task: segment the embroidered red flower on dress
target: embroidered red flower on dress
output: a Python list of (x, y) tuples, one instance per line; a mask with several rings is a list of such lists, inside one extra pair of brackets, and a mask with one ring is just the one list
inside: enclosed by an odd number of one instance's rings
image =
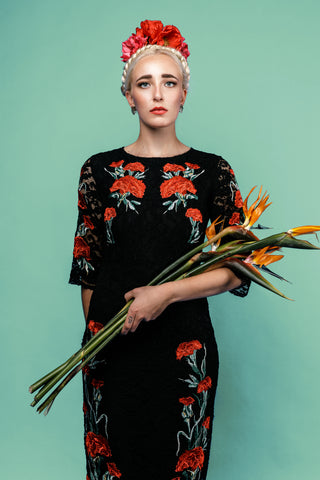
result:
[(124, 170), (137, 171), (144, 172), (145, 170), (145, 168), (143, 164), (139, 162), (133, 162), (128, 164), (123, 168)]
[(164, 198), (170, 197), (172, 195), (177, 193), (184, 196), (189, 192), (195, 194), (197, 191), (192, 182), (184, 177), (176, 176), (167, 180), (162, 183), (160, 187), (161, 197)]
[(89, 431), (86, 436), (85, 443), (87, 451), (88, 454), (93, 458), (97, 457), (98, 455), (108, 457), (112, 456), (111, 455), (111, 450), (108, 442), (106, 438), (99, 434), (95, 434), (94, 432)]
[(120, 166), (124, 163), (124, 160), (119, 160), (121, 161), (113, 162), (108, 166), (116, 168)]
[(115, 208), (111, 207), (107, 208), (106, 207), (104, 214), (104, 222), (109, 221), (117, 215), (116, 212)]
[(200, 167), (199, 165), (186, 162), (184, 163), (191, 169), (196, 170), (194, 169), (199, 169)]
[(172, 164), (168, 163), (164, 165), (163, 170), (164, 172), (168, 172), (173, 171), (171, 172), (185, 171), (185, 168), (183, 166), (176, 164)]
[(127, 193), (132, 193), (135, 197), (142, 198), (144, 194), (146, 187), (144, 183), (140, 180), (130, 175), (127, 175), (116, 180), (110, 188), (110, 191), (113, 192), (119, 190), (120, 194), (123, 195)]
[(192, 340), (194, 341), (185, 342), (181, 343), (178, 347), (176, 351), (176, 357), (178, 361), (182, 358), (193, 354), (195, 350), (198, 350), (202, 348), (202, 344), (197, 340)]
[(190, 218), (196, 222), (197, 221), (202, 223), (203, 220), (202, 215), (199, 209), (192, 208), (188, 208), (185, 214), (185, 216)]
[(111, 476), (115, 476), (116, 478), (120, 478), (122, 474), (121, 473), (114, 462), (110, 463), (107, 463), (107, 467), (109, 472)]
[(85, 215), (83, 215), (83, 218), (85, 226), (90, 229), (94, 229), (94, 225), (91, 220), (89, 216)]
[(94, 388), (98, 389), (102, 387), (104, 385), (104, 381), (102, 380), (92, 379), (91, 384), (92, 384)]
[(88, 410), (88, 408), (85, 402), (83, 402), (83, 413), (86, 414)]
[(202, 424), (206, 429), (209, 429), (210, 425), (210, 416), (206, 417), (206, 418)]
[(187, 450), (179, 457), (177, 465), (175, 471), (178, 472), (186, 470), (190, 470), (195, 471), (198, 467), (201, 471), (204, 461), (204, 453), (202, 447), (196, 447), (191, 450)]
[(86, 209), (87, 207), (87, 206), (83, 193), (80, 191), (78, 191), (78, 207), (81, 209)]
[(234, 172), (232, 168), (231, 167), (229, 171), (230, 173), (234, 178)]
[(235, 202), (234, 202), (236, 207), (241, 208), (242, 208), (243, 204), (243, 202), (240, 191), (238, 190), (237, 189), (235, 196)]
[(95, 322), (91, 320), (88, 324), (88, 329), (95, 335), (100, 330), (103, 328), (103, 324), (99, 322)]
[(89, 375), (90, 373), (90, 367), (89, 369), (88, 365), (85, 365), (82, 369), (82, 370), (85, 375)]
[(238, 212), (233, 212), (233, 214), (229, 221), (230, 226), (231, 225), (238, 224), (240, 221), (240, 213)]
[(183, 397), (179, 399), (179, 402), (182, 403), (182, 404), (187, 406), (193, 404), (195, 401), (193, 397), (189, 396), (190, 397)]
[(74, 244), (73, 257), (77, 259), (83, 257), (88, 261), (91, 260), (90, 255), (90, 248), (82, 237), (78, 236), (76, 236), (74, 240)]
[(203, 380), (199, 382), (197, 389), (197, 393), (202, 393), (200, 392), (206, 391), (211, 388), (212, 384), (212, 381), (210, 377), (208, 376), (203, 379)]

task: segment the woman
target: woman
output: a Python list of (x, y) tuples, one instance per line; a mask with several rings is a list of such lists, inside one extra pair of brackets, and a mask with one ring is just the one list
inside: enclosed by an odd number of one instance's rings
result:
[(138, 112), (140, 127), (138, 139), (128, 146), (94, 155), (82, 166), (79, 188), (79, 213), (70, 283), (82, 285), (82, 300), (86, 322), (85, 343), (129, 300), (133, 299), (121, 334), (84, 369), (84, 405), (87, 478), (91, 480), (115, 479), (138, 480), (206, 479), (210, 447), (214, 400), (218, 370), (218, 355), (206, 297), (230, 290), (239, 295), (247, 294), (247, 286), (227, 267), (193, 277), (157, 286), (146, 286), (148, 282), (173, 261), (203, 241), (207, 223), (221, 215), (226, 224), (239, 223), (242, 201), (232, 168), (221, 157), (198, 151), (183, 144), (176, 136), (175, 122), (185, 103), (189, 81), (188, 48), (177, 28), (146, 20), (123, 45), (123, 59), (125, 63), (122, 79), (122, 90), (133, 113)]

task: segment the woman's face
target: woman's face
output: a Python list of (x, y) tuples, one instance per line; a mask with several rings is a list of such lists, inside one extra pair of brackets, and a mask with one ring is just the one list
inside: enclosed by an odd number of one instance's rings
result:
[(183, 78), (181, 70), (178, 64), (169, 56), (165, 54), (156, 54), (143, 57), (137, 63), (131, 73), (131, 88), (126, 93), (126, 97), (130, 106), (135, 106), (141, 122), (152, 128), (158, 128), (173, 125), (178, 115), (180, 106), (184, 104), (187, 92), (182, 85)]

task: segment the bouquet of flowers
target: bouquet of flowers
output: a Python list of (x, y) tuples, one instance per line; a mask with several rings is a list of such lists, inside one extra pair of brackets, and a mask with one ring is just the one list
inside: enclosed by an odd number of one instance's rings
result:
[[(260, 239), (251, 232), (251, 228), (268, 206), (269, 196), (265, 192), (262, 196), (262, 186), (255, 201), (248, 208), (248, 200), (255, 186), (249, 193), (243, 204), (244, 220), (242, 224), (229, 226), (223, 229), (223, 219), (218, 218), (206, 229), (207, 240), (174, 262), (153, 279), (148, 285), (159, 285), (165, 282), (178, 280), (222, 267), (228, 267), (243, 278), (247, 278), (267, 289), (283, 297), (288, 298), (268, 281), (261, 272), (269, 273), (283, 280), (283, 278), (269, 270), (268, 265), (283, 258), (283, 255), (275, 254), (282, 247), (306, 249), (320, 249), (307, 241), (295, 238), (302, 234), (314, 233), (320, 230), (320, 226), (312, 225), (298, 227)], [(79, 371), (102, 349), (121, 331), (129, 308), (133, 300), (131, 300), (105, 325), (95, 329), (94, 335), (85, 345), (62, 364), (29, 387), (30, 394), (39, 390), (31, 404), (33, 407), (48, 394), (47, 398), (40, 405), (36, 411), (48, 413), (55, 399), (60, 392)], [(211, 250), (203, 251), (211, 245)], [(219, 224), (221, 229), (216, 232)]]

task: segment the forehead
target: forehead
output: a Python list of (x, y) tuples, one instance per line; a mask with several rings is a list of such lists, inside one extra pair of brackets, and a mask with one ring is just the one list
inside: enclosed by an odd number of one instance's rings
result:
[(178, 64), (173, 58), (168, 55), (164, 54), (154, 54), (145, 56), (138, 60), (132, 72), (132, 76), (135, 78), (139, 77), (144, 74), (149, 75), (154, 75), (171, 74), (177, 77), (182, 77), (182, 73), (181, 69)]

